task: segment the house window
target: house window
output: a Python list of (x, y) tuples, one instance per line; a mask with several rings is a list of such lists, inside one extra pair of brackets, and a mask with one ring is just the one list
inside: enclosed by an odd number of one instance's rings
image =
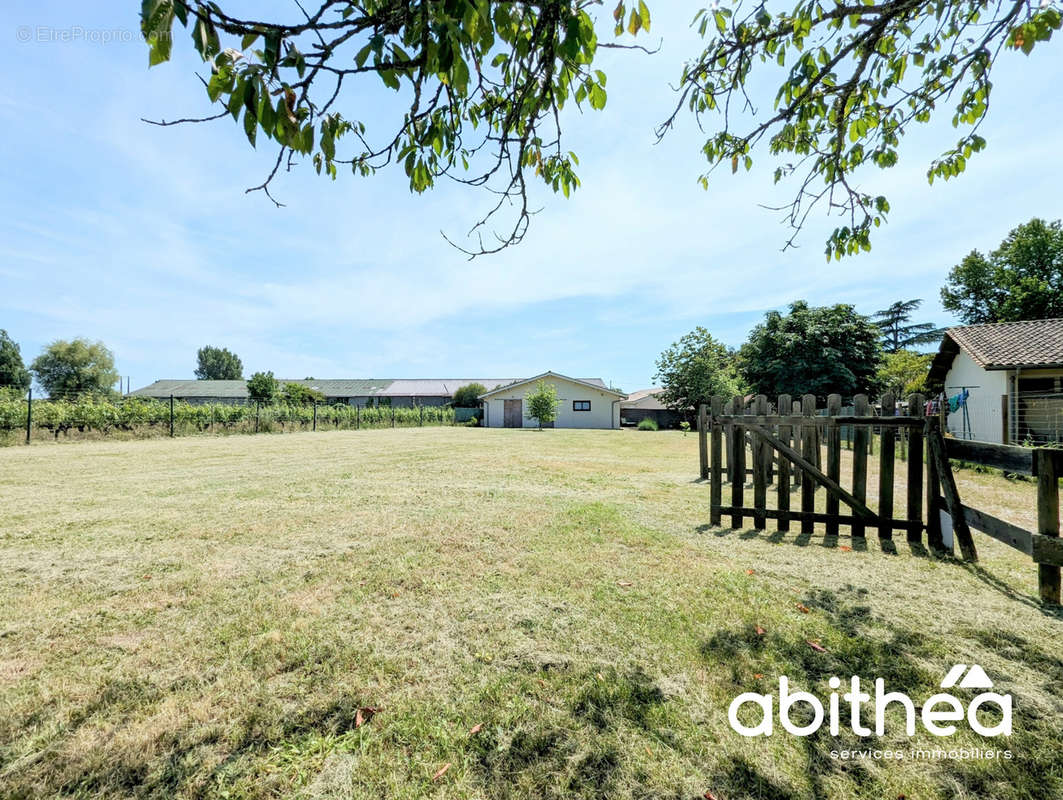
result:
[(591, 401), (587, 400), (573, 400), (573, 411), (591, 411)]

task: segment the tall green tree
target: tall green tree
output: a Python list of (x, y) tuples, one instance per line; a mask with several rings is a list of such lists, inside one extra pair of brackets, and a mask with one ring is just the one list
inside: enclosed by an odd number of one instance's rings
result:
[(708, 403), (713, 395), (732, 397), (744, 388), (737, 372), (735, 356), (703, 327), (699, 326), (675, 342), (660, 355), (656, 362), (657, 371), (655, 378), (664, 387), (659, 397), (664, 404), (675, 410), (688, 411), (697, 409), (700, 404)]
[(37, 381), (51, 398), (69, 399), (88, 394), (101, 395), (115, 394), (114, 386), (120, 377), (115, 367), (113, 353), (100, 341), (93, 342), (83, 338), (76, 338), (70, 341), (57, 340), (48, 345), (44, 350), (31, 364), (30, 370)]
[(474, 382), (458, 388), (453, 394), (452, 403), (453, 407), (468, 408), (475, 408), (479, 407), (480, 403), (479, 397), (487, 391), (485, 385)]
[(837, 393), (847, 397), (857, 393), (873, 391), (878, 387), (876, 377), (882, 353), (879, 330), (868, 317), (858, 314), (851, 305), (841, 304), (824, 307), (810, 307), (804, 300), (791, 304), (788, 315), (774, 311), (767, 313), (764, 322), (756, 326), (740, 350), (741, 371), (746, 380), (757, 392), (773, 397), (782, 393), (794, 395), (812, 394), (824, 399), (828, 394)]
[(910, 350), (899, 350), (885, 355), (880, 366), (877, 377), (882, 388), (892, 391), (898, 399), (914, 393), (919, 393), (925, 390), (930, 365), (934, 356), (929, 353), (921, 353)]
[[(489, 191), (489, 209), (467, 251), (481, 254), (521, 240), (530, 221), (528, 186), (537, 182), (566, 195), (579, 186), (576, 155), (563, 147), (561, 113), (567, 105), (603, 109), (607, 99), (601, 49), (634, 46), (636, 35), (651, 31), (651, 11), (644, 0), (620, 0), (610, 14), (595, 0), (408, 0), (319, 0), (291, 9), (246, 16), (233, 0), (142, 0), (141, 20), (151, 66), (171, 59), (175, 23), (191, 30), (193, 46), (207, 65), (202, 80), (215, 111), (182, 123), (231, 118), (253, 146), (272, 146), (271, 168), (257, 189), (267, 192), (281, 168), (305, 158), (317, 172), (335, 178), (342, 169), (364, 177), (392, 163), (404, 171), (412, 191), (424, 192), (446, 176)], [(987, 4), (981, 0), (885, 0), (878, 2), (819, 0), (772, 10), (756, 0), (725, 1), (697, 12), (692, 23), (706, 44), (682, 66), (675, 109), (658, 128), (661, 137), (683, 116), (691, 113), (710, 134), (702, 149), (710, 168), (750, 169), (758, 145), (773, 157), (776, 182), (793, 181), (793, 200), (785, 209), (795, 235), (814, 206), (841, 212), (846, 219), (827, 240), (827, 257), (869, 249), (871, 230), (885, 219), (890, 207), (885, 196), (861, 190), (855, 174), (867, 165), (886, 169), (897, 164), (901, 140), (915, 125), (945, 113), (961, 133), (928, 168), (928, 179), (956, 177), (986, 142), (976, 131), (989, 109), (991, 73), (1002, 51), (1028, 53), (1061, 26), (1055, 3), (1019, 2)], [(383, 89), (397, 93), (399, 112), (370, 128), (363, 115)], [(495, 214), (512, 209), (514, 214), (499, 223), (501, 242), (478, 236)]]
[(560, 403), (555, 385), (540, 379), (536, 385), (535, 389), (525, 395), (526, 418), (536, 420), (539, 430), (542, 430), (544, 425), (552, 423), (556, 420), (558, 407)]
[(272, 371), (266, 372), (259, 371), (253, 374), (247, 382), (248, 395), (251, 402), (267, 404), (274, 402), (280, 394), (280, 387), (278, 382), (275, 378)]
[(24, 392), (30, 387), (31, 377), (24, 365), (21, 355), (19, 345), (10, 338), (6, 330), (0, 329), (0, 388), (8, 388), (20, 392)]
[(204, 346), (197, 351), (197, 367), (194, 373), (198, 380), (242, 380), (242, 362), (240, 358), (226, 348), (220, 348), (212, 346)]
[(1012, 230), (998, 248), (986, 256), (975, 249), (950, 271), (946, 286), (941, 289), (942, 305), (968, 324), (1002, 322), (1063, 317), (1063, 227), (1059, 219), (1051, 223), (1036, 218)]
[(939, 341), (945, 330), (930, 323), (911, 323), (912, 313), (919, 308), (923, 302), (920, 298), (906, 301), (897, 301), (887, 308), (874, 313), (871, 317), (882, 333), (882, 343), (885, 353), (892, 353)]

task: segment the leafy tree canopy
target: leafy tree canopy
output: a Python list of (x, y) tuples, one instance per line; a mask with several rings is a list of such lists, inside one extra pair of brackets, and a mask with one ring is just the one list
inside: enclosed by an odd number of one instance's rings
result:
[[(650, 10), (643, 0), (621, 0), (608, 16), (594, 0), (412, 0), (318, 0), (286, 18), (249, 18), (233, 12), (231, 0), (142, 0), (141, 20), (152, 66), (171, 58), (175, 22), (191, 30), (193, 46), (210, 68), (203, 84), (218, 113), (177, 123), (232, 117), (252, 144), (268, 143), (276, 150), (271, 171), (259, 188), (267, 193), (274, 175), (303, 158), (334, 179), (342, 169), (365, 177), (392, 163), (404, 170), (412, 191), (423, 192), (445, 177), (487, 189), (497, 202), (473, 229), (477, 236), (467, 253), (491, 252), (521, 239), (529, 222), (528, 183), (537, 181), (566, 196), (579, 185), (577, 156), (562, 146), (561, 111), (571, 103), (598, 111), (606, 105), (606, 74), (595, 66), (601, 48), (633, 45), (604, 41), (609, 35), (627, 37), (651, 30)], [(991, 68), (1004, 47), (1028, 53), (1061, 26), (1054, 2), (985, 3), (981, 0), (893, 0), (858, 2), (811, 0), (790, 10), (769, 11), (763, 3), (739, 0), (699, 11), (692, 20), (706, 46), (681, 69), (676, 109), (659, 127), (661, 137), (684, 115), (691, 114), (710, 132), (702, 149), (710, 167), (752, 168), (754, 150), (763, 143), (776, 162), (775, 180), (795, 179), (794, 201), (783, 208), (796, 232), (820, 203), (845, 217), (826, 243), (828, 257), (870, 249), (870, 232), (889, 212), (888, 199), (857, 187), (856, 174), (864, 167), (890, 168), (897, 162), (901, 138), (913, 125), (950, 112), (960, 135), (928, 169), (930, 180), (961, 174), (968, 159), (986, 145), (976, 130), (989, 109)], [(361, 115), (381, 86), (397, 94), (404, 111), (384, 130), (370, 130)], [(478, 236), (494, 213), (516, 209), (493, 239)]]
[(741, 372), (754, 391), (773, 397), (782, 393), (794, 395), (813, 394), (822, 399), (833, 392), (848, 396), (874, 390), (881, 353), (879, 329), (867, 318), (855, 312), (851, 305), (841, 304), (825, 307), (810, 307), (804, 300), (791, 304), (789, 313), (768, 312), (763, 323), (756, 326), (740, 350)]
[(554, 422), (557, 416), (557, 409), (560, 403), (555, 385), (540, 379), (536, 385), (535, 389), (526, 394), (525, 398), (526, 410), (526, 417), (537, 421), (540, 430), (547, 424)]
[(467, 408), (474, 408), (479, 407), (480, 403), (479, 397), (487, 391), (483, 384), (473, 382), (459, 388), (453, 393), (452, 405), (456, 407)]
[(1063, 317), (1063, 226), (1059, 220), (1049, 223), (1036, 218), (1013, 229), (999, 247), (986, 257), (975, 249), (950, 271), (946, 285), (941, 291), (942, 305), (968, 324), (1003, 322)]
[(930, 323), (910, 323), (912, 313), (920, 307), (923, 301), (919, 299), (904, 301), (898, 301), (892, 304), (886, 309), (875, 312), (871, 317), (882, 333), (882, 343), (885, 353), (894, 353), (921, 345), (938, 342), (945, 330)]
[(225, 348), (220, 348), (212, 346), (204, 346), (197, 351), (197, 367), (195, 371), (196, 378), (202, 380), (239, 380), (243, 379), (242, 370), (242, 363), (239, 357)]
[(285, 384), (283, 388), (283, 394), (285, 401), (293, 405), (307, 405), (316, 402), (320, 403), (326, 401), (326, 396), (321, 392), (306, 386), (302, 384), (289, 382)]
[(110, 395), (114, 393), (114, 384), (120, 379), (114, 365), (114, 354), (100, 341), (92, 342), (83, 338), (76, 338), (70, 341), (57, 340), (48, 345), (32, 363), (29, 369), (50, 397), (66, 399), (88, 394)]
[(902, 349), (885, 355), (878, 372), (878, 380), (881, 386), (894, 393), (895, 397), (902, 398), (914, 393), (920, 393), (925, 391), (930, 364), (933, 359), (933, 354), (923, 353)]
[(272, 372), (255, 372), (247, 382), (249, 397), (251, 401), (265, 404), (272, 403), (278, 396), (280, 392), (280, 387)]
[(6, 330), (0, 329), (0, 388), (8, 388), (20, 392), (24, 392), (31, 386), (31, 376), (25, 368), (21, 355), (19, 345), (10, 338)]
[(713, 338), (705, 328), (699, 326), (666, 349), (656, 361), (657, 371), (655, 377), (662, 385), (661, 401), (670, 408), (684, 411), (695, 409), (702, 403), (708, 403), (713, 395), (731, 398), (743, 390), (742, 382), (737, 373), (735, 356), (724, 345)]

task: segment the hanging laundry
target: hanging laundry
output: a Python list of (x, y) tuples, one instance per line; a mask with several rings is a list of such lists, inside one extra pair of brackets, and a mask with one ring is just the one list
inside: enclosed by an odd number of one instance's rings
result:
[(955, 413), (965, 406), (969, 395), (969, 390), (965, 389), (958, 394), (948, 398), (948, 413)]

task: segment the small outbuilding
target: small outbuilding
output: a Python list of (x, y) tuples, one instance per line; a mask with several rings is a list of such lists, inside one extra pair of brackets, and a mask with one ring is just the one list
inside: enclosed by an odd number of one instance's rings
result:
[(548, 427), (573, 428), (615, 429), (620, 427), (620, 403), (628, 396), (622, 392), (607, 387), (601, 379), (580, 379), (568, 377), (551, 371), (529, 378), (515, 381), (487, 392), (480, 396), (484, 404), (484, 426), (496, 428), (538, 428), (538, 421), (527, 417), (526, 395), (533, 391), (539, 380), (555, 385), (560, 403), (556, 420)]
[(684, 420), (691, 421), (693, 415), (672, 409), (665, 405), (660, 398), (661, 386), (632, 392), (620, 405), (621, 424), (627, 426), (637, 426), (643, 419), (652, 419), (661, 429), (676, 427)]
[(995, 443), (1042, 444), (1063, 441), (1063, 318), (961, 326), (948, 329), (932, 362), (928, 380), (930, 387), (952, 401), (947, 418), (948, 431), (958, 437)]

